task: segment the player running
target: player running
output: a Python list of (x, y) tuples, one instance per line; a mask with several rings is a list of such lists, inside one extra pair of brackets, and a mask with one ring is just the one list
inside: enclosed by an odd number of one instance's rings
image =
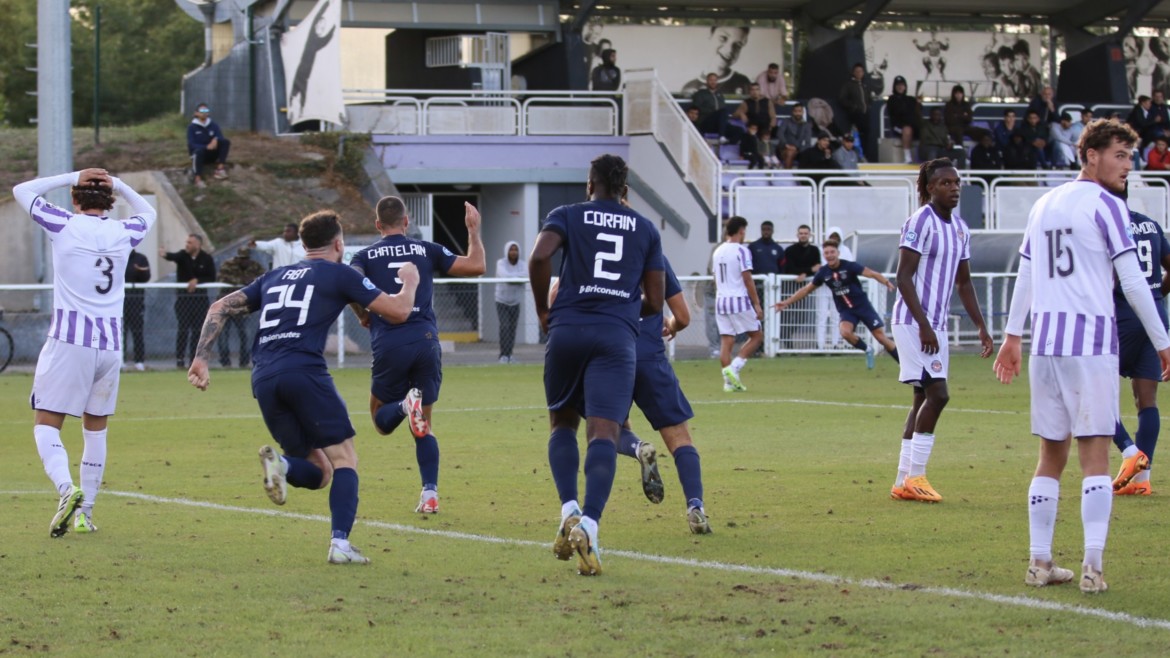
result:
[(438, 399), (442, 378), (439, 333), (433, 306), (433, 280), (436, 274), (465, 277), (482, 275), (486, 269), (484, 249), (480, 235), (480, 214), (473, 205), (465, 202), (465, 220), (469, 244), (467, 256), (456, 256), (440, 244), (406, 237), (410, 220), (404, 202), (398, 197), (386, 196), (377, 204), (375, 226), (383, 238), (355, 254), (350, 265), (384, 291), (393, 294), (402, 287), (396, 271), (405, 263), (412, 263), (418, 268), (420, 281), (413, 311), (405, 323), (393, 325), (375, 316), (371, 318), (359, 308), (354, 309), (371, 330), (372, 368), (370, 411), (376, 430), (383, 435), (391, 434), (407, 417), (414, 438), (422, 488), (415, 513), (433, 514), (439, 512), (438, 479), (440, 457), (439, 446), (430, 424), (433, 405)]
[(864, 324), (877, 342), (881, 343), (893, 359), (898, 362), (896, 344), (883, 333), (884, 322), (873, 307), (862, 287), (859, 277), (872, 278), (894, 292), (895, 287), (884, 275), (858, 263), (840, 258), (839, 243), (835, 240), (827, 240), (821, 245), (826, 265), (818, 269), (811, 281), (787, 299), (775, 304), (775, 310), (781, 311), (813, 292), (817, 288), (827, 283), (840, 318), (839, 328), (842, 338), (856, 349), (864, 351), (866, 355), (867, 368), (874, 368), (874, 349), (854, 332), (858, 324)]
[(917, 182), (921, 207), (903, 224), (896, 277), (898, 294), (893, 310), (893, 331), (896, 344), (900, 346), (900, 381), (914, 386), (913, 401), (903, 432), (897, 477), (889, 495), (894, 499), (939, 502), (943, 499), (926, 478), (926, 466), (934, 444), (936, 424), (949, 399), (947, 384), (949, 357), (947, 326), (952, 294), (956, 290), (971, 321), (977, 327), (983, 359), (989, 357), (993, 349), (993, 342), (986, 328), (970, 275), (970, 229), (954, 210), (958, 207), (960, 184), (957, 171), (949, 159), (943, 158), (922, 163)]
[(259, 449), (265, 489), (273, 503), (284, 505), (288, 486), (319, 490), (332, 483), (329, 500), (332, 517), (332, 536), (327, 560), (334, 564), (367, 564), (370, 560), (348, 541), (358, 506), (359, 486), (354, 436), (345, 403), (336, 390), (323, 355), (330, 327), (348, 303), (359, 305), (389, 322), (402, 323), (410, 316), (419, 282), (417, 267), (407, 263), (397, 271), (403, 287), (396, 295), (389, 295), (340, 261), (345, 249), (339, 216), (331, 211), (321, 211), (303, 218), (299, 231), (307, 256), (301, 262), (268, 272), (243, 289), (219, 299), (210, 307), (188, 375), (191, 385), (205, 391), (210, 383), (208, 364), (214, 344), (228, 317), (261, 311), (253, 349), (252, 390), (268, 430), (284, 452), (280, 457), (270, 445)]
[[(1119, 348), (1119, 375), (1130, 378), (1138, 419), (1135, 443), (1119, 419), (1113, 441), (1122, 452), (1123, 460), (1113, 484), (1114, 495), (1151, 495), (1149, 473), (1160, 429), (1160, 419), (1157, 403), (1157, 386), (1161, 376), (1157, 353), (1140, 321), (1127, 301), (1120, 286), (1115, 286), (1113, 294), (1117, 317)], [(1170, 246), (1159, 224), (1145, 215), (1129, 210), (1129, 225), (1142, 271), (1164, 327), (1168, 326), (1163, 294), (1170, 286)]]
[[(725, 392), (742, 392), (747, 390), (739, 375), (749, 358), (759, 347), (763, 340), (761, 325), (763, 311), (752, 275), (753, 262), (750, 250), (743, 244), (746, 234), (747, 220), (737, 216), (729, 218), (725, 230), (725, 242), (716, 249), (712, 257), (712, 265), (716, 287), (716, 321), (721, 339), (720, 360)], [(731, 354), (737, 334), (747, 333), (748, 339), (733, 360)]]
[(1026, 318), (1032, 318), (1032, 345), (1029, 366), (1032, 433), (1040, 437), (1040, 458), (1028, 492), (1031, 560), (1025, 578), (1026, 585), (1043, 586), (1071, 581), (1073, 572), (1053, 564), (1052, 547), (1061, 479), (1075, 437), (1083, 476), (1080, 489), (1084, 547), (1080, 589), (1086, 594), (1106, 591), (1102, 564), (1113, 500), (1108, 449), (1119, 415), (1118, 345), (1112, 279), (1115, 272), (1125, 297), (1159, 353), (1163, 378), (1170, 374), (1170, 341), (1141, 270), (1122, 201), (1115, 195), (1124, 191), (1126, 178), (1132, 167), (1132, 149), (1139, 138), (1131, 128), (1115, 120), (1097, 120), (1088, 125), (1077, 145), (1083, 165), (1078, 179), (1046, 193), (1032, 208), (1020, 253), (1021, 258), (1004, 340), (993, 369), (1002, 383), (1009, 383), (1020, 371), (1022, 334)]
[[(662, 312), (664, 292), (664, 265), (659, 233), (652, 222), (620, 203), (627, 190), (628, 167), (620, 157), (606, 154), (592, 160), (587, 187), (589, 201), (558, 207), (548, 214), (529, 259), (529, 272), (537, 317), (548, 334), (543, 378), (550, 418), (549, 463), (562, 505), (561, 521), (552, 551), (559, 559), (568, 560), (574, 551), (578, 554), (578, 573), (593, 576), (602, 573), (597, 527), (613, 484), (620, 427), (628, 415), (635, 382), (636, 346), (639, 318)], [(577, 477), (580, 461), (576, 435), (580, 420), (579, 408), (584, 408), (588, 446), (585, 461), (586, 494), (583, 508), (578, 505)], [(558, 294), (550, 309), (549, 292), (553, 255), (563, 250)]]
[[(151, 205), (122, 181), (97, 167), (67, 174), (36, 179), (17, 185), (12, 194), (51, 240), (55, 273), (53, 284), (53, 312), (47, 336), (37, 362), (30, 401), (35, 412), (33, 434), (44, 469), (61, 498), (49, 527), (50, 537), (60, 537), (67, 533), (71, 519), (77, 532), (97, 532), (92, 512), (103, 477), (107, 454), (107, 424), (116, 407), (122, 357), (122, 328), (125, 272), (130, 252), (139, 245), (157, 218)], [(81, 417), (84, 446), (80, 469), (80, 489), (73, 484), (67, 452), (60, 435), (65, 416)], [(71, 186), (73, 213), (50, 203), (41, 195), (63, 186)], [(124, 221), (112, 220), (107, 213), (113, 207), (115, 193), (126, 198), (135, 214)]]

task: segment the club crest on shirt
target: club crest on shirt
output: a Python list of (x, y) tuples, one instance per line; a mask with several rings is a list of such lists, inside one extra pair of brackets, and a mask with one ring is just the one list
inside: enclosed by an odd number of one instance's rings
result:
[(936, 359), (930, 365), (931, 370), (936, 373), (940, 373), (942, 369), (942, 362)]

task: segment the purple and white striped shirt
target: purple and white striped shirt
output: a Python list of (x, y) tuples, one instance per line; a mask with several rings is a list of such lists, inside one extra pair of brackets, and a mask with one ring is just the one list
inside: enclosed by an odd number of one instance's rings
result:
[(31, 180), (15, 187), (14, 195), (19, 203), (28, 210), (33, 220), (47, 233), (52, 244), (54, 269), (53, 310), (48, 337), (68, 343), (100, 350), (118, 351), (122, 350), (121, 339), (125, 272), (130, 251), (141, 242), (155, 221), (156, 213), (147, 201), (119, 180), (114, 178), (114, 191), (126, 198), (135, 212), (131, 218), (121, 221), (104, 216), (73, 214), (46, 201), (41, 195), (52, 189), (77, 183), (78, 173)]
[[(946, 330), (951, 300), (955, 285), (955, 278), (960, 262), (970, 259), (970, 231), (965, 221), (953, 212), (950, 220), (943, 220), (928, 203), (919, 209), (903, 224), (899, 247), (920, 253), (921, 257), (913, 279), (914, 287), (925, 315), (931, 327), (936, 331)], [(893, 309), (893, 324), (918, 326), (899, 290)]]
[(732, 314), (742, 312), (753, 311), (751, 300), (744, 283), (743, 272), (750, 272), (753, 267), (751, 252), (745, 245), (735, 242), (725, 242), (713, 253), (712, 266), (716, 284), (716, 314)]
[(1115, 317), (1113, 259), (1136, 248), (1129, 234), (1129, 213), (1123, 202), (1093, 181), (1082, 180), (1065, 184), (1044, 195), (1032, 208), (1020, 255), (1032, 261), (1031, 288), (1032, 354), (1040, 356), (1118, 355), (1118, 334)]

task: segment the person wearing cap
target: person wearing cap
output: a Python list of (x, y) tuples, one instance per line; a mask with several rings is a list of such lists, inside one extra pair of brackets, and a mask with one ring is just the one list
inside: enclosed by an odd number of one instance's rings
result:
[[(219, 270), (218, 281), (232, 286), (220, 289), (220, 299), (250, 284), (265, 272), (265, 268), (251, 257), (251, 246), (243, 246), (238, 249), (237, 255), (223, 263)], [(239, 367), (244, 368), (250, 366), (250, 346), (249, 327), (251, 316), (247, 314), (230, 314), (225, 317), (225, 326), (218, 338), (218, 345), (220, 364), (225, 367), (230, 367), (230, 329), (234, 324), (239, 344)]]
[(919, 134), (922, 117), (922, 109), (919, 99), (907, 94), (907, 83), (905, 78), (899, 75), (895, 77), (893, 85), (893, 93), (888, 97), (886, 105), (892, 131), (901, 138), (903, 153), (904, 163), (909, 164), (914, 162), (912, 150), (915, 136)]
[(198, 103), (193, 118), (188, 127), (187, 136), (188, 150), (192, 160), (192, 168), (196, 187), (203, 188), (205, 184), (201, 174), (207, 164), (214, 162), (216, 166), (214, 174), (215, 179), (227, 179), (226, 164), (231, 142), (226, 138), (218, 125), (210, 118), (211, 108), (205, 103)]
[(838, 164), (842, 170), (859, 170), (859, 163), (864, 161), (864, 157), (856, 147), (854, 140), (854, 134), (846, 134), (841, 137), (840, 146), (833, 150), (832, 160)]

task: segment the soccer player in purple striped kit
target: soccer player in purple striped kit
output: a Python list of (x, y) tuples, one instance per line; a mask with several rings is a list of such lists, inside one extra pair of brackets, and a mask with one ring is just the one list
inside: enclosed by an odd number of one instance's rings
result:
[(345, 248), (339, 215), (331, 211), (321, 211), (303, 218), (299, 232), (307, 257), (300, 262), (268, 272), (249, 285), (216, 301), (209, 309), (188, 376), (189, 383), (203, 391), (211, 384), (208, 365), (212, 350), (228, 316), (261, 312), (253, 346), (252, 390), (268, 430), (285, 454), (279, 456), (271, 446), (260, 447), (259, 454), (267, 496), (277, 505), (285, 504), (288, 486), (320, 490), (331, 484), (328, 500), (332, 517), (332, 534), (327, 559), (330, 564), (368, 564), (370, 560), (348, 541), (358, 507), (357, 457), (353, 439), (355, 433), (345, 405), (332, 380), (323, 354), (330, 328), (347, 305), (356, 304), (396, 324), (405, 321), (413, 308), (420, 275), (413, 264), (406, 264), (397, 272), (403, 287), (397, 295), (389, 295), (341, 261)]
[(899, 349), (900, 381), (914, 386), (913, 402), (904, 427), (896, 479), (890, 494), (892, 499), (939, 502), (943, 499), (926, 478), (926, 466), (934, 444), (936, 423), (949, 400), (947, 384), (949, 357), (947, 325), (953, 291), (957, 291), (971, 322), (977, 327), (983, 359), (992, 355), (993, 343), (984, 322), (970, 275), (970, 229), (956, 212), (959, 200), (960, 183), (957, 171), (949, 159), (943, 158), (922, 163), (917, 182), (921, 206), (903, 225), (899, 247), (899, 262), (896, 275), (898, 294), (893, 310), (893, 335)]
[(1109, 468), (1109, 449), (1119, 417), (1119, 344), (1113, 292), (1115, 275), (1125, 296), (1158, 353), (1162, 380), (1170, 373), (1170, 341), (1139, 263), (1124, 202), (1116, 196), (1124, 191), (1138, 137), (1130, 127), (1113, 119), (1090, 122), (1077, 144), (1083, 167), (1078, 179), (1050, 191), (1033, 205), (1020, 252), (1021, 258), (1004, 338), (994, 369), (999, 380), (1007, 385), (1020, 372), (1022, 335), (1026, 319), (1033, 321), (1029, 368), (1032, 433), (1040, 438), (1039, 460), (1028, 490), (1030, 560), (1024, 584), (1039, 587), (1072, 581), (1073, 571), (1054, 565), (1052, 548), (1062, 475), (1075, 438), (1082, 473), (1081, 510), (1084, 544), (1080, 590), (1090, 595), (1107, 590), (1102, 565), (1112, 509), (1113, 491)]
[[(96, 532), (92, 511), (102, 480), (106, 461), (108, 417), (115, 412), (122, 355), (121, 339), (124, 293), (124, 272), (132, 249), (140, 244), (158, 216), (148, 202), (121, 181), (100, 168), (36, 179), (15, 186), (13, 196), (47, 234), (52, 246), (55, 273), (53, 285), (53, 312), (46, 340), (38, 359), (29, 403), (35, 411), (33, 435), (45, 470), (61, 498), (50, 526), (50, 537), (60, 537), (68, 531), (71, 519), (77, 532)], [(66, 415), (81, 417), (84, 446), (80, 469), (80, 488), (73, 485), (68, 456), (60, 435)], [(70, 186), (74, 213), (49, 203), (42, 195), (63, 186)], [(124, 221), (112, 220), (107, 214), (114, 204), (114, 193), (122, 195), (130, 204), (135, 214)]]
[[(548, 447), (551, 471), (562, 504), (561, 520), (552, 550), (558, 559), (568, 560), (576, 551), (580, 575), (601, 574), (598, 524), (612, 488), (621, 425), (627, 417), (633, 395), (639, 318), (661, 313), (664, 299), (664, 264), (660, 236), (654, 224), (620, 202), (627, 192), (628, 167), (621, 157), (607, 154), (592, 160), (587, 186), (588, 201), (555, 208), (546, 218), (529, 258), (529, 273), (538, 319), (548, 335), (545, 358), (544, 381), (551, 428)], [(581, 416), (578, 409), (584, 408), (588, 446), (584, 466), (586, 489), (583, 508), (578, 505), (577, 473), (581, 462), (576, 435)], [(549, 297), (553, 255), (563, 250), (558, 293), (550, 308)]]

